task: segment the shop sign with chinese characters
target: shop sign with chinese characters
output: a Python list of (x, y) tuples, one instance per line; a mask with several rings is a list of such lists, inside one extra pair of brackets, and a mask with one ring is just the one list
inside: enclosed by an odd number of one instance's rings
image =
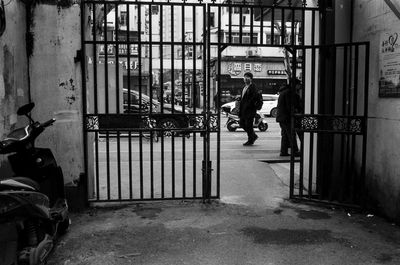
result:
[(243, 74), (246, 72), (261, 72), (262, 70), (262, 64), (260, 63), (250, 63), (234, 62), (231, 62), (227, 63), (227, 69), (226, 67), (227, 73), (228, 73), (232, 76), (238, 76)]
[[(106, 51), (106, 47), (107, 47), (107, 55), (110, 56), (115, 56), (116, 54), (116, 49), (115, 45), (110, 44), (106, 46), (104, 45), (100, 44), (102, 45), (99, 45), (99, 55), (105, 55)], [(119, 44), (118, 47), (118, 55), (122, 57), (127, 56), (128, 54), (128, 46), (127, 44)], [(130, 54), (128, 55), (136, 56), (138, 55), (138, 45), (133, 44), (132, 43), (129, 47)]]

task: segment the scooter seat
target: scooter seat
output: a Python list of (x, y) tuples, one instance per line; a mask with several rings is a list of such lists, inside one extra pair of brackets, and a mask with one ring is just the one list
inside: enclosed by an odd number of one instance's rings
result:
[(0, 190), (5, 189), (3, 188), (21, 189), (38, 190), (40, 189), (40, 185), (36, 182), (34, 180), (24, 177), (12, 177), (14, 178), (10, 178), (3, 180), (0, 181)]

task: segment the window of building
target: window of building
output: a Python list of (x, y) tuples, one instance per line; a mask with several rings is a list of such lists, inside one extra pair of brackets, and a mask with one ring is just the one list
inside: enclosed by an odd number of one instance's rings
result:
[(127, 12), (125, 11), (121, 11), (119, 21), (119, 25), (122, 26), (126, 26), (127, 24)]
[[(242, 42), (240, 42), (240, 34), (238, 33), (232, 33), (232, 43), (247, 43), (247, 44), (251, 43), (250, 40), (251, 36), (250, 33), (242, 33)], [(258, 37), (257, 33), (253, 33), (252, 39), (253, 37), (253, 43), (258, 43)], [(229, 33), (227, 33), (225, 38), (226, 42), (229, 42)]]

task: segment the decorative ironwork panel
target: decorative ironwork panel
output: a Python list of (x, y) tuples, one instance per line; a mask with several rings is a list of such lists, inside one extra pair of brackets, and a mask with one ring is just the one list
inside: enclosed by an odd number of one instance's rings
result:
[(85, 126), (86, 124), (86, 129), (91, 130), (98, 130), (99, 128), (99, 123), (98, 116), (87, 116), (86, 119)]
[(350, 117), (342, 116), (336, 116), (314, 115), (296, 115), (295, 120), (295, 128), (297, 131), (310, 132), (340, 133), (351, 134), (363, 134), (364, 124), (365, 121), (363, 117), (359, 116), (348, 116)]
[[(192, 131), (202, 131), (207, 129), (207, 123), (203, 114), (155, 114), (149, 115), (127, 114), (101, 114), (97, 115), (90, 115), (86, 116), (86, 129), (92, 131), (101, 130), (118, 131), (116, 130), (139, 131), (148, 129), (155, 130), (169, 130)], [(218, 131), (218, 116), (214, 114), (209, 117), (208, 124), (210, 131), (214, 132)]]

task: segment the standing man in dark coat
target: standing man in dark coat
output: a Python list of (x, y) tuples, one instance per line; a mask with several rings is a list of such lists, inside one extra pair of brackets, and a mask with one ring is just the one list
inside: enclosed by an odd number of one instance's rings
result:
[(247, 71), (244, 75), (244, 81), (245, 85), (242, 90), (239, 110), (240, 126), (247, 132), (248, 140), (243, 145), (247, 146), (248, 145), (253, 145), (258, 137), (255, 133), (253, 127), (254, 120), (256, 113), (256, 108), (255, 104), (256, 102), (257, 90), (255, 86), (252, 82), (253, 82), (253, 74)]
[[(278, 100), (276, 121), (279, 122), (281, 129), (281, 141), (280, 156), (289, 156), (288, 149), (291, 145), (292, 140), (291, 133), (291, 106), (294, 105), (294, 112), (298, 113), (302, 111), (300, 97), (297, 90), (301, 89), (301, 84), (300, 80), (296, 79), (295, 87), (296, 91), (294, 97), (294, 102), (292, 103), (292, 99), (290, 90), (292, 86), (291, 83), (283, 87), (280, 91)], [(300, 156), (299, 149), (296, 141), (293, 142), (294, 156)]]

